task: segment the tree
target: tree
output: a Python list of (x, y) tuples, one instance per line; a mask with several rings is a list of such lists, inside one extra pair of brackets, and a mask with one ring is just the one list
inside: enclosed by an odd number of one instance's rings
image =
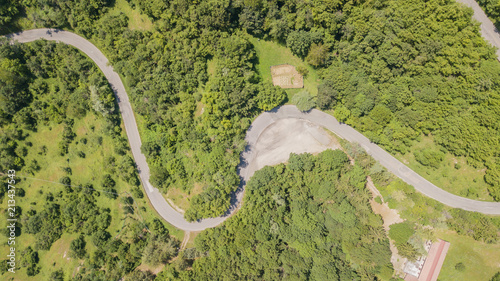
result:
[(100, 248), (104, 248), (108, 241), (111, 237), (110, 233), (105, 230), (101, 229), (93, 233), (92, 232), (91, 239), (92, 243), (97, 247)]
[(64, 281), (64, 273), (62, 269), (61, 269), (54, 271), (50, 274), (49, 279), (49, 281)]
[(350, 110), (343, 105), (339, 105), (341, 106), (337, 106), (334, 112), (334, 117), (340, 122), (344, 123), (349, 119), (351, 114)]
[(334, 88), (333, 83), (329, 82), (330, 81), (325, 81), (325, 82), (319, 85), (318, 87), (317, 104), (320, 109), (324, 110), (329, 109), (334, 105), (335, 105), (337, 97), (338, 97), (338, 93)]
[(28, 277), (29, 276), (33, 276), (37, 275), (40, 271), (40, 267), (38, 265), (39, 259), (38, 252), (34, 251), (31, 247), (32, 246), (28, 246), (25, 250), (23, 250), (21, 254), (20, 265), (22, 267), (26, 267)]
[(286, 44), (289, 49), (296, 55), (302, 58), (306, 56), (310, 48), (312, 43), (318, 43), (321, 39), (321, 34), (317, 32), (310, 32), (301, 30), (299, 31), (294, 31), (290, 32), (286, 40)]
[(404, 257), (411, 261), (415, 261), (418, 257), (418, 252), (416, 248), (410, 244), (408, 243), (404, 243), (402, 244), (401, 244), (397, 247), (398, 251), (399, 254)]
[(390, 226), (389, 235), (390, 238), (395, 241), (396, 245), (400, 245), (406, 243), (411, 236), (412, 236), (415, 231), (414, 230), (410, 224), (406, 222), (404, 222), (400, 223), (394, 224)]
[(148, 270), (148, 271), (135, 270), (126, 277), (125, 280), (129, 281), (151, 281), (155, 280), (155, 276), (152, 272)]
[(305, 112), (309, 111), (310, 110), (315, 106), (315, 102), (312, 97), (307, 90), (305, 90), (295, 94), (292, 98), (292, 103), (294, 103), (300, 111)]
[(326, 61), (328, 54), (328, 47), (322, 44), (317, 44), (313, 43), (310, 48), (307, 56), (306, 59), (307, 62), (315, 67), (319, 67), (324, 65)]
[(423, 148), (425, 149), (414, 151), (413, 153), (415, 157), (416, 160), (420, 163), (425, 166), (430, 166), (434, 168), (438, 168), (444, 157), (444, 153), (440, 151), (435, 151), (428, 148)]
[(81, 235), (76, 239), (72, 240), (70, 244), (70, 256), (74, 258), (81, 259), (83, 259), (84, 258), (86, 254), (86, 250), (85, 248), (86, 244), (85, 239), (83, 235)]
[(145, 263), (155, 266), (159, 264), (165, 264), (173, 257), (177, 254), (177, 249), (179, 245), (177, 241), (171, 238), (168, 238), (164, 236), (150, 235), (147, 244), (144, 249), (142, 258)]
[(491, 281), (500, 281), (500, 271), (496, 273), (490, 280)]

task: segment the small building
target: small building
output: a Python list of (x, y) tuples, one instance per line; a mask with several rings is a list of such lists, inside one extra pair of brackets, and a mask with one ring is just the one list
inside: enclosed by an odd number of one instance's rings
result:
[(450, 243), (446, 241), (439, 239), (438, 242), (432, 243), (429, 249), (429, 243), (426, 243), (426, 250), (428, 250), (427, 257), (421, 257), (415, 262), (408, 262), (405, 266), (404, 272), (406, 273), (404, 280), (407, 281), (436, 281), (438, 277), (446, 256)]

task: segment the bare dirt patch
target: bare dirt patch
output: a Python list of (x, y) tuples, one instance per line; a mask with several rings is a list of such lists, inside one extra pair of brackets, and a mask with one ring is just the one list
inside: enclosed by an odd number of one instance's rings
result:
[[(388, 237), (390, 225), (404, 221), (399, 215), (397, 211), (388, 207), (388, 203), (383, 202), (382, 204), (377, 203), (375, 200), (376, 197), (383, 198), (378, 190), (373, 183), (370, 177), (367, 177), (367, 182), (366, 187), (373, 193), (373, 197), (370, 201), (371, 207), (375, 214), (380, 214), (383, 220), (383, 225)], [(391, 261), (395, 270), (395, 274), (401, 276), (403, 273), (404, 264), (406, 263), (407, 259), (399, 255), (396, 247), (391, 239), (389, 239), (391, 252), (392, 252)]]
[(161, 264), (157, 266), (152, 266), (142, 263), (141, 265), (136, 268), (136, 270), (145, 271), (149, 271), (156, 275), (162, 271), (164, 269), (165, 265)]
[(258, 170), (267, 165), (275, 165), (287, 161), (291, 153), (301, 154), (302, 153), (318, 153), (328, 149), (339, 149), (338, 142), (321, 127), (305, 120), (297, 119), (282, 119), (275, 122), (263, 131), (260, 136), (255, 148), (255, 158), (250, 165), (256, 165), (255, 170)]
[(278, 86), (282, 88), (303, 88), (304, 84), (303, 83), (303, 77), (297, 71), (293, 65), (285, 64), (279, 65), (271, 66), (271, 73), (272, 77), (273, 85)]

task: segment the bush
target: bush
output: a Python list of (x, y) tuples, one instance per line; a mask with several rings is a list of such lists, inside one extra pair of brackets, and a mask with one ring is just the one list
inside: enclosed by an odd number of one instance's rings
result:
[(458, 271), (464, 271), (466, 268), (465, 264), (464, 264), (461, 262), (460, 262), (455, 265), (455, 269)]
[(427, 148), (422, 150), (414, 152), (415, 159), (420, 163), (425, 166), (430, 166), (434, 168), (438, 168), (444, 157), (444, 153), (440, 151), (434, 151), (430, 149)]
[(68, 186), (71, 185), (71, 179), (69, 177), (65, 176), (66, 177), (62, 177), (60, 180), (60, 184), (61, 183)]
[(59, 270), (52, 272), (49, 278), (50, 281), (64, 281), (64, 273), (62, 269), (59, 269)]
[(306, 112), (312, 109), (315, 105), (315, 103), (312, 96), (310, 95), (308, 91), (304, 90), (294, 95), (292, 99), (292, 103), (294, 103), (300, 111), (305, 112)]
[(322, 44), (312, 44), (310, 48), (307, 56), (306, 59), (307, 62), (315, 67), (318, 67), (324, 65), (326, 60), (328, 56), (328, 47)]
[(304, 77), (306, 77), (309, 73), (308, 69), (306, 67), (302, 66), (297, 66), (296, 69), (298, 73)]
[(407, 222), (403, 222), (401, 223), (390, 225), (389, 236), (392, 240), (394, 240), (396, 245), (401, 245), (407, 242), (409, 238), (413, 235), (414, 231), (414, 230), (411, 225)]
[(318, 107), (324, 110), (329, 109), (335, 104), (338, 93), (333, 87), (332, 83), (328, 81), (325, 81), (325, 83), (319, 85), (318, 88), (317, 103)]
[(86, 249), (85, 248), (86, 244), (83, 234), (76, 239), (70, 242), (70, 255), (71, 257), (81, 259), (85, 257), (86, 253)]

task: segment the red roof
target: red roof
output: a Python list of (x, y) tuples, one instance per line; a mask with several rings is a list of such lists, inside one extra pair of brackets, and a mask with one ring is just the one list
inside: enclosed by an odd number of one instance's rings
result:
[(430, 249), (426, 260), (418, 279), (420, 281), (436, 281), (439, 275), (440, 271), (445, 259), (447, 252), (449, 248), (450, 244), (449, 242), (443, 240), (439, 240), (438, 242), (432, 244)]

